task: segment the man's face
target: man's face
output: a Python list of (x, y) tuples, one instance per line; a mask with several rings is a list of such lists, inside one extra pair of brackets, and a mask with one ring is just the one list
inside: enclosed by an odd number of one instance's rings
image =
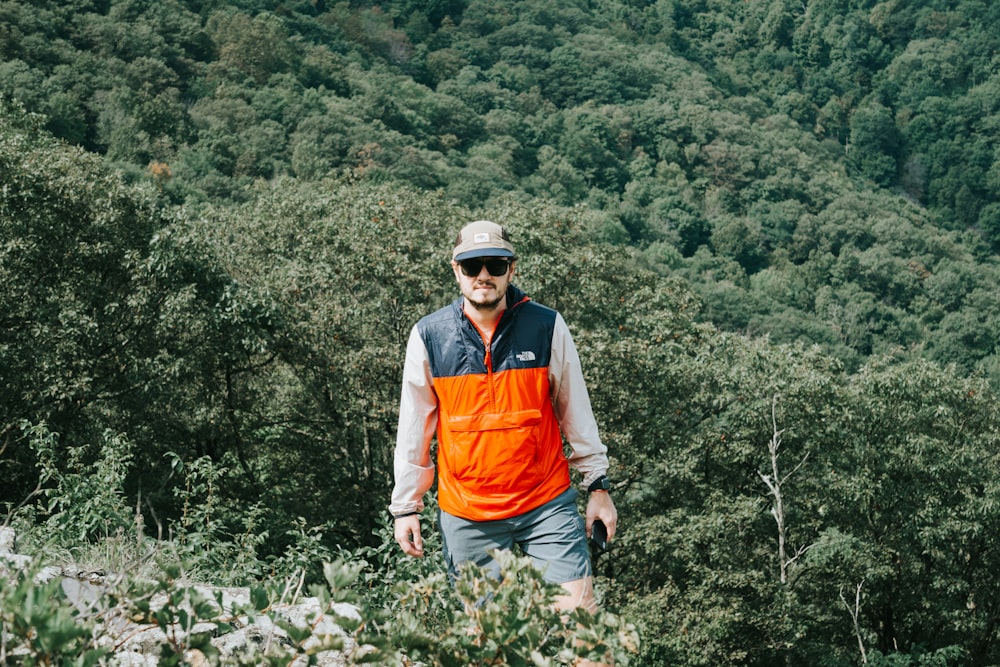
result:
[(462, 293), (469, 304), (480, 310), (493, 310), (503, 301), (514, 271), (514, 261), (506, 257), (479, 257), (458, 262), (453, 261), (452, 265)]

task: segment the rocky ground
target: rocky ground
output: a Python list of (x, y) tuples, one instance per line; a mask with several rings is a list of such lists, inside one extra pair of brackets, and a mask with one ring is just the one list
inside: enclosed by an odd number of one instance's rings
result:
[[(288, 656), (290, 665), (307, 665), (311, 654), (313, 663), (322, 667), (342, 667), (358, 650), (353, 638), (340, 627), (338, 619), (358, 619), (358, 609), (346, 604), (326, 603), (292, 590), (260, 611), (254, 611), (249, 588), (221, 588), (198, 584), (180, 585), (169, 591), (154, 589), (144, 601), (130, 600), (120, 590), (124, 577), (117, 573), (75, 571), (71, 568), (34, 563), (31, 557), (17, 553), (15, 531), (8, 527), (0, 527), (0, 577), (10, 581), (20, 571), (33, 571), (38, 585), (57, 580), (61, 591), (76, 610), (76, 617), (81, 623), (92, 622), (95, 634), (94, 645), (110, 650), (118, 664), (127, 667), (153, 667), (159, 663), (162, 647), (168, 646), (184, 652), (184, 663), (198, 667), (223, 662), (231, 664), (255, 664), (254, 656), (282, 654)], [(15, 661), (19, 650), (15, 641), (5, 638), (3, 645)], [(199, 637), (208, 641), (208, 646), (198, 641)]]

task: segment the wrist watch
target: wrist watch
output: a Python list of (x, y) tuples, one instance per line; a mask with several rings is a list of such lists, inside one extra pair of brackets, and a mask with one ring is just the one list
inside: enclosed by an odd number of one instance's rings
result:
[(609, 491), (611, 487), (610, 481), (606, 474), (601, 476), (591, 483), (588, 489), (588, 493), (592, 493), (596, 491)]

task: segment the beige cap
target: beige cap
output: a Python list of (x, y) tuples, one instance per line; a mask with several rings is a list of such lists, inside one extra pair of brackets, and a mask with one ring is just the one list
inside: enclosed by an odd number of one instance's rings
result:
[(479, 220), (466, 225), (458, 234), (453, 251), (453, 259), (459, 261), (476, 257), (493, 256), (516, 258), (515, 252), (505, 228), (491, 221)]

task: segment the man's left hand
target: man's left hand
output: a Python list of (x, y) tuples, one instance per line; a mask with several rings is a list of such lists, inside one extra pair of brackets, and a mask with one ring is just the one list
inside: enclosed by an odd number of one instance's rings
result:
[(617, 511), (609, 492), (603, 491), (595, 491), (590, 493), (586, 511), (586, 532), (588, 539), (592, 533), (592, 527), (595, 520), (601, 520), (607, 529), (608, 541), (613, 541), (617, 526)]

